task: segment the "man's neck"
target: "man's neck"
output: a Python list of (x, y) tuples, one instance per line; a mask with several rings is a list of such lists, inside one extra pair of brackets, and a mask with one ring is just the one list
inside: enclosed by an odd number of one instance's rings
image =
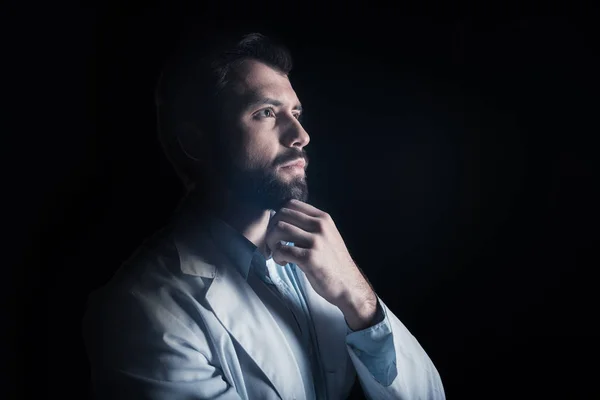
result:
[(257, 247), (262, 254), (266, 256), (266, 246), (265, 237), (270, 217), (270, 211), (256, 208), (246, 203), (229, 199), (226, 201), (222, 200), (227, 196), (223, 196), (221, 201), (212, 202), (211, 209), (214, 214), (240, 233)]

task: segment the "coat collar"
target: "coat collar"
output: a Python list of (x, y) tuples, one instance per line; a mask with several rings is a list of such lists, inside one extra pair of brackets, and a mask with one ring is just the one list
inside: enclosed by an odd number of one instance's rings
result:
[[(181, 260), (181, 268), (184, 273), (205, 277), (214, 278), (215, 270), (215, 264), (211, 258), (211, 254), (205, 254), (197, 244), (204, 243), (209, 238), (213, 243), (210, 250), (218, 250), (230, 259), (232, 264), (246, 280), (253, 256), (257, 249), (255, 245), (224, 221), (202, 207), (201, 196), (195, 192), (191, 192), (183, 199), (171, 221), (172, 230), (181, 253), (185, 253), (185, 257)], [(271, 210), (271, 218), (276, 212)], [(192, 262), (192, 259), (201, 263)]]

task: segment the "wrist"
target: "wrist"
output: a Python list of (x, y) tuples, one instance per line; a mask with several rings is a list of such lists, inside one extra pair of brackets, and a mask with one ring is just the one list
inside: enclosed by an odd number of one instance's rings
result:
[(377, 297), (373, 291), (371, 290), (367, 296), (360, 296), (360, 298), (353, 299), (349, 299), (342, 304), (339, 308), (341, 310), (348, 325), (353, 331), (361, 330), (371, 326), (377, 311)]

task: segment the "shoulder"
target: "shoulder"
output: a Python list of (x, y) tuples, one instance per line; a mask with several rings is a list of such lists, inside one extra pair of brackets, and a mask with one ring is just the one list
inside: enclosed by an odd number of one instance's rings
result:
[(122, 315), (141, 312), (149, 314), (155, 313), (160, 309), (175, 315), (184, 314), (185, 303), (192, 303), (197, 304), (204, 296), (212, 280), (205, 277), (187, 274), (182, 269), (183, 262), (189, 262), (185, 248), (178, 243), (173, 231), (169, 229), (163, 229), (148, 239), (123, 263), (119, 269), (107, 283), (93, 292), (89, 295), (86, 310), (86, 316), (108, 323)]
[(199, 348), (208, 343), (204, 336), (203, 310), (202, 299), (211, 283), (209, 279), (185, 275), (180, 271), (179, 255), (175, 244), (170, 238), (164, 238), (159, 243), (145, 242), (123, 265), (107, 284), (90, 294), (82, 321), (82, 334), (87, 354), (93, 367), (99, 369), (106, 368), (127, 371), (152, 376), (160, 371), (161, 365), (157, 363), (160, 354), (171, 354), (180, 350), (182, 346), (172, 340), (190, 343)]

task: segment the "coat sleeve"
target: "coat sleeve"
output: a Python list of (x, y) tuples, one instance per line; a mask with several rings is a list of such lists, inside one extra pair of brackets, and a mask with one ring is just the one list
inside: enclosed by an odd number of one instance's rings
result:
[(383, 314), (383, 320), (374, 326), (361, 331), (350, 333), (347, 337), (347, 348), (357, 373), (362, 389), (368, 399), (387, 399), (410, 400), (416, 399), (429, 400), (445, 400), (445, 395), (440, 376), (429, 357), (411, 333), (387, 307), (379, 297), (378, 300)]
[(91, 369), (92, 389), (96, 398), (104, 400), (135, 399), (161, 400), (196, 399), (240, 400), (235, 388), (227, 382), (218, 366), (211, 364), (211, 351), (202, 328), (179, 318), (154, 299), (132, 292), (111, 296), (110, 300), (97, 303), (90, 300), (83, 321), (83, 334)]

